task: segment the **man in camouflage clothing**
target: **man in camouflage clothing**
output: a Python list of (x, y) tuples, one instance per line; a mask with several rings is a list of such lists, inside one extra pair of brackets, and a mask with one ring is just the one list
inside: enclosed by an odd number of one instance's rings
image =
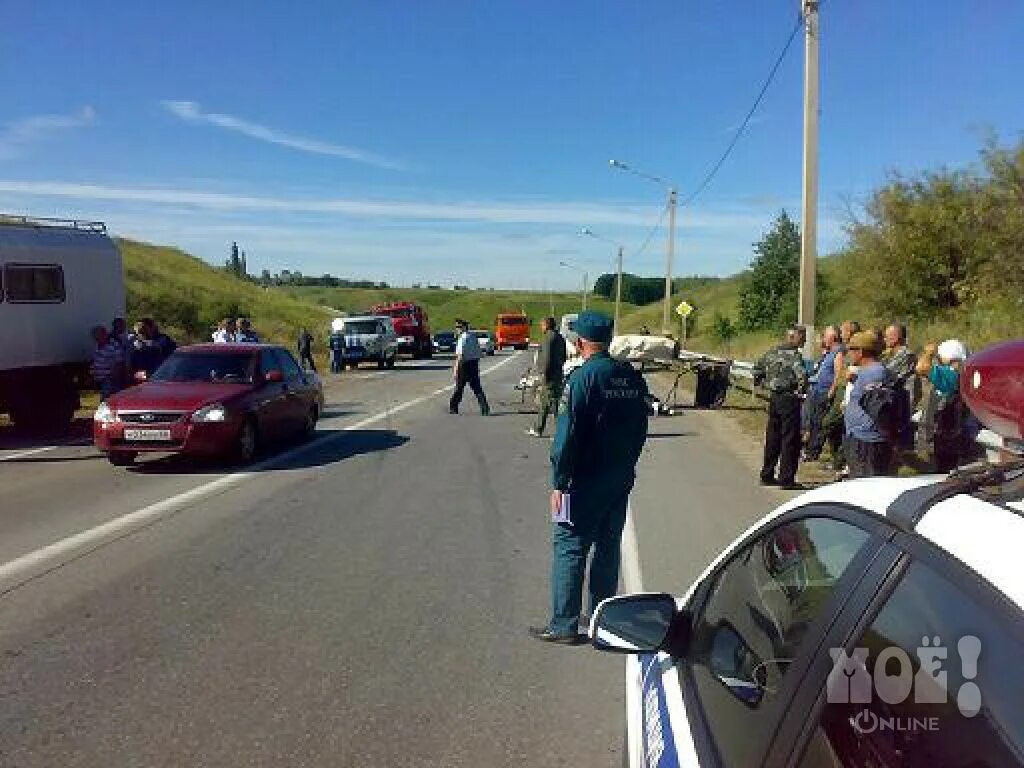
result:
[(920, 381), (915, 374), (917, 356), (907, 347), (907, 326), (902, 323), (894, 323), (885, 328), (884, 341), (885, 346), (880, 359), (883, 364), (899, 384), (898, 393), (901, 399), (899, 406), (902, 422), (899, 426), (899, 442), (901, 448), (912, 448), (914, 443), (913, 426), (911, 419), (913, 407), (921, 397)]
[[(798, 489), (795, 479), (801, 446), (801, 394), (807, 386), (808, 377), (799, 346), (799, 332), (792, 328), (787, 334), (785, 343), (765, 354), (754, 366), (754, 382), (768, 388), (770, 394), (764, 451), (764, 459), (760, 477), (762, 485), (778, 485), (785, 489)], [(779, 470), (778, 479), (775, 474), (776, 464)]]

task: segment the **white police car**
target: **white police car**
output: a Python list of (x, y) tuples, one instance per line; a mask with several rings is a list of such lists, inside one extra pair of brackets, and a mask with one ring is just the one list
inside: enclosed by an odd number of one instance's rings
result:
[[(627, 764), (634, 766), (792, 766), (799, 768), (918, 766), (1024, 766), (1024, 461), (1018, 459), (939, 477), (860, 480), (824, 487), (795, 498), (745, 532), (712, 563), (681, 599), (664, 594), (625, 595), (604, 600), (591, 619), (590, 635), (597, 649), (627, 653)], [(986, 382), (999, 380), (998, 373), (969, 364), (964, 374), (964, 397), (982, 421), (1000, 411), (1004, 436), (1019, 438), (1024, 430), (1024, 373), (986, 402)], [(1017, 351), (1018, 372), (1024, 371), (1024, 344)], [(989, 407), (998, 399), (1017, 410)]]

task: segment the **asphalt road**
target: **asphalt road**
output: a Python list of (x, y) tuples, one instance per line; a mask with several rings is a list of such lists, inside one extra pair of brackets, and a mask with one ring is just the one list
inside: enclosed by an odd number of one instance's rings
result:
[[(129, 471), (112, 467), (88, 445), (0, 447), (0, 766), (364, 766), (620, 765), (624, 706), (622, 659), (588, 649), (543, 645), (527, 637), (525, 627), (547, 619), (550, 548), (546, 506), (548, 440), (528, 439), (514, 383), (529, 361), (525, 353), (488, 359), (484, 381), (495, 415), (482, 419), (470, 392), (458, 417), (445, 413), (450, 375), (445, 362), (407, 364), (394, 372), (346, 374), (330, 383), (328, 408), (315, 442), (270, 456), (244, 473), (159, 459)], [(784, 497), (756, 487), (749, 462), (731, 448), (719, 415), (689, 411), (678, 417), (654, 419), (632, 504), (636, 527), (627, 544), (627, 585), (681, 591), (716, 550)]]

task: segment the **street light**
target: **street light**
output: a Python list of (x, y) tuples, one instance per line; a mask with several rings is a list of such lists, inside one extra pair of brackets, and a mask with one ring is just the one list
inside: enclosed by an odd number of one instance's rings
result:
[(618, 333), (619, 327), (621, 298), (622, 278), (623, 246), (617, 242), (601, 236), (597, 234), (592, 230), (588, 228), (584, 228), (580, 230), (580, 236), (588, 236), (598, 240), (612, 244), (617, 247), (617, 264), (616, 293), (614, 315), (614, 333)]
[(608, 162), (611, 168), (627, 172), (667, 188), (668, 192), (669, 220), (669, 230), (667, 246), (665, 286), (663, 305), (663, 333), (669, 333), (669, 322), (672, 287), (672, 276), (675, 236), (676, 222), (677, 194), (676, 186), (669, 180), (639, 170), (621, 161), (613, 159)]
[(559, 261), (559, 266), (564, 268), (573, 269), (582, 273), (582, 311), (586, 311), (587, 307), (587, 301), (589, 274), (587, 270), (583, 269), (572, 263), (562, 260), (564, 261)]

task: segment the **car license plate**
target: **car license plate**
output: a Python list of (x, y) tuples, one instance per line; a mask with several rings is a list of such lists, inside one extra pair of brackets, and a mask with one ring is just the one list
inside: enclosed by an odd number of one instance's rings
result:
[(124, 439), (130, 441), (171, 441), (171, 431), (166, 429), (124, 429)]

